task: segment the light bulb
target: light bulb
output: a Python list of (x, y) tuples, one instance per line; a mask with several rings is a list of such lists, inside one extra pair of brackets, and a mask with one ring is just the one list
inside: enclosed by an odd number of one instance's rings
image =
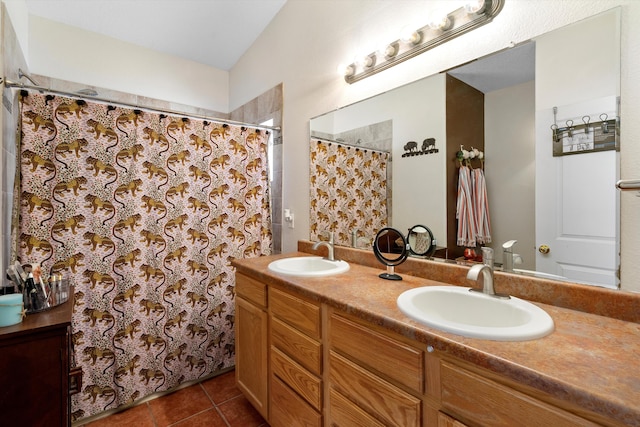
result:
[(369, 55), (365, 55), (357, 57), (354, 61), (357, 67), (362, 68), (360, 69), (369, 68), (376, 64), (375, 63), (375, 58), (376, 60), (375, 54), (371, 54)]
[(376, 62), (376, 58), (375, 54), (371, 54), (366, 57), (364, 62), (363, 65), (368, 68), (374, 66)]
[(449, 29), (451, 25), (451, 21), (446, 14), (442, 16), (437, 16), (429, 22), (428, 26), (433, 30), (441, 30), (443, 31)]
[(345, 65), (347, 64), (339, 64), (337, 68), (337, 73), (341, 76), (347, 77), (351, 76), (356, 73), (355, 72), (355, 68), (353, 64)]
[(406, 28), (402, 31), (400, 39), (404, 42), (404, 43), (416, 45), (416, 44), (421, 43), (420, 42), (422, 38), (422, 33), (412, 29)]
[(396, 43), (390, 43), (392, 44), (387, 44), (383, 46), (379, 49), (380, 55), (384, 57), (386, 59), (390, 59), (396, 56), (398, 52), (399, 48), (398, 44)]
[(472, 0), (467, 2), (464, 6), (465, 10), (468, 14), (479, 14), (483, 12), (485, 8), (485, 1), (483, 0)]

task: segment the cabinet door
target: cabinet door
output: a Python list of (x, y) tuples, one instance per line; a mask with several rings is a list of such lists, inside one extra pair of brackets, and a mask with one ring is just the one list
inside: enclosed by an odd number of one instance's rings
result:
[(267, 380), (268, 376), (267, 365), (268, 356), (267, 339), (267, 313), (242, 298), (236, 297), (236, 322), (235, 326), (236, 340), (236, 381), (238, 387), (264, 418), (268, 420), (268, 410), (267, 397), (268, 385)]
[(0, 347), (0, 365), (2, 369), (2, 383), (0, 387), (0, 425), (47, 426), (68, 426), (68, 393), (65, 388), (68, 371), (68, 364), (62, 357), (65, 341), (65, 335), (54, 335), (63, 331), (55, 331), (51, 333), (35, 334), (25, 337), (3, 341)]

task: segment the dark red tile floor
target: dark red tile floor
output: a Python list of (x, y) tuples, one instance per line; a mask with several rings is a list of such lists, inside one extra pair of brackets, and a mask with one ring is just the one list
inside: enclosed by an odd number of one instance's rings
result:
[(84, 424), (78, 424), (74, 426), (92, 427), (125, 426), (140, 427), (196, 427), (200, 426), (217, 427), (269, 427), (266, 422), (241, 393), (235, 385), (235, 373), (232, 371), (144, 403), (116, 414)]

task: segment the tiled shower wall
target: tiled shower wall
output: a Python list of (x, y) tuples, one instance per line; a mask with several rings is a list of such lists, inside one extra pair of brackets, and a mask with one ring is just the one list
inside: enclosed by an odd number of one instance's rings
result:
[[(280, 128), (282, 124), (283, 90), (282, 84), (279, 84), (268, 91), (255, 98), (241, 107), (235, 110), (230, 113), (230, 119), (239, 122), (258, 124), (272, 119), (274, 127)], [(278, 129), (273, 134), (272, 158), (270, 158), (273, 177), (270, 190), (272, 219), (273, 245), (273, 253), (277, 254), (282, 252), (282, 163), (283, 149), (281, 133)]]
[(335, 134), (330, 134), (316, 131), (312, 131), (312, 137), (323, 138), (345, 143), (357, 147), (368, 148), (391, 153), (392, 149), (393, 133), (393, 120), (388, 120), (381, 122), (372, 124)]

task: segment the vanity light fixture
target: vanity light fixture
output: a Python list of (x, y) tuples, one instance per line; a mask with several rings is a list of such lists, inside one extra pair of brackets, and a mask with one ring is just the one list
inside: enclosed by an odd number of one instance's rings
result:
[(467, 4), (441, 17), (434, 18), (425, 26), (416, 30), (405, 29), (399, 39), (385, 45), (378, 51), (363, 56), (349, 65), (340, 67), (340, 72), (347, 83), (353, 83), (391, 67), (485, 24), (491, 21), (501, 10), (506, 0), (470, 0)]

